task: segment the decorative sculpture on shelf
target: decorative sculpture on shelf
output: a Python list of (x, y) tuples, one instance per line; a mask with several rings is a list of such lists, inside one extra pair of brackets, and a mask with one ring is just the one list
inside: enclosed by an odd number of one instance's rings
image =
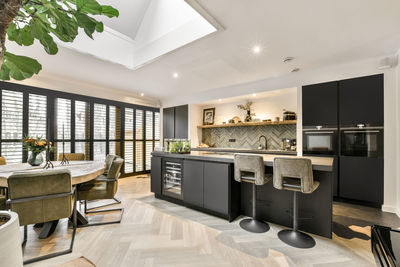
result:
[(245, 120), (245, 122), (251, 122), (252, 120), (252, 116), (255, 116), (256, 114), (251, 112), (251, 107), (253, 103), (252, 101), (247, 101), (245, 105), (237, 105), (238, 108), (246, 111), (247, 112)]

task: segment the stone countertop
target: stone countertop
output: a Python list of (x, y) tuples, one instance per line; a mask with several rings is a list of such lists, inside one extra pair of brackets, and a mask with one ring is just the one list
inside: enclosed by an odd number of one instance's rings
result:
[(214, 147), (210, 148), (193, 148), (190, 150), (195, 151), (201, 151), (218, 152), (222, 152), (241, 153), (245, 153), (264, 154), (270, 154), (289, 155), (297, 155), (297, 151), (277, 150), (269, 150), (261, 149), (261, 150), (249, 148), (225, 148)]
[[(216, 152), (208, 151), (193, 151), (189, 154), (176, 154), (158, 151), (155, 151), (151, 153), (154, 156), (174, 158), (188, 159), (221, 162), (230, 163), (234, 163), (234, 157), (233, 153)], [(311, 159), (313, 167), (313, 170), (320, 171), (325, 171), (329, 172), (333, 171), (334, 157), (318, 157), (306, 156), (302, 158), (306, 158)], [(282, 157), (282, 154), (263, 154), (264, 163), (266, 166), (273, 167), (273, 162), (275, 157)], [(293, 155), (283, 155), (286, 157), (298, 157)]]

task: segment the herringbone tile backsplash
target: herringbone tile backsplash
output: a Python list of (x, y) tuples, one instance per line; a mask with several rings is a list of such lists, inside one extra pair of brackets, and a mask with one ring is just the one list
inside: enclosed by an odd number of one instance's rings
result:
[[(281, 149), (281, 143), (283, 138), (296, 139), (296, 125), (264, 125), (262, 126), (252, 126), (236, 127), (216, 128), (202, 129), (202, 142), (211, 145), (216, 144), (216, 147), (227, 148), (249, 148), (256, 149), (259, 144), (259, 137), (264, 134), (267, 138), (267, 149)], [(236, 139), (236, 142), (229, 142), (229, 139)], [(260, 141), (264, 144), (264, 140)]]

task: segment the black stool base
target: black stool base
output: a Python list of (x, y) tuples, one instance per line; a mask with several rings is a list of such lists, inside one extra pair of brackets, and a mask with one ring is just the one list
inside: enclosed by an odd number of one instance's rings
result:
[(283, 230), (278, 233), (278, 235), (279, 239), (285, 243), (293, 247), (300, 248), (310, 248), (314, 247), (316, 243), (314, 239), (310, 236), (306, 234), (299, 231), (291, 230)]
[(241, 228), (247, 231), (255, 233), (263, 233), (269, 231), (270, 228), (268, 224), (264, 222), (252, 219), (244, 219), (242, 220), (241, 220), (239, 224), (240, 224)]

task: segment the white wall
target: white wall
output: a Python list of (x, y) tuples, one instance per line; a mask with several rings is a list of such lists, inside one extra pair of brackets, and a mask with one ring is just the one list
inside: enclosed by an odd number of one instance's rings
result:
[[(275, 92), (271, 92), (268, 96), (262, 97), (254, 96), (256, 97), (250, 97), (247, 99), (253, 102), (252, 110), (256, 115), (253, 117), (261, 120), (266, 119), (270, 119), (274, 120), (278, 116), (282, 121), (282, 114), (284, 109), (296, 112), (297, 108), (297, 87), (287, 89), (279, 90)], [(216, 108), (215, 121), (216, 124), (222, 124), (222, 122), (226, 122), (231, 119), (235, 116), (239, 116), (243, 122), (246, 116), (246, 111), (238, 109), (237, 105), (246, 103), (246, 99), (239, 101), (224, 103), (223, 98), (221, 104), (215, 104), (201, 105), (202, 109), (207, 108)]]
[(16, 83), (54, 90), (83, 95), (107, 99), (134, 104), (158, 107), (160, 106), (160, 102), (155, 99), (145, 97), (141, 97), (134, 93), (118, 89), (107, 87), (102, 87), (98, 85), (93, 84), (77, 80), (70, 79), (63, 77), (45, 73), (46, 72), (42, 72), (38, 75), (36, 75), (29, 79), (22, 81), (10, 81)]
[[(397, 212), (400, 216), (400, 169), (399, 165), (400, 153), (400, 142), (398, 141), (400, 137), (400, 118), (399, 114), (400, 102), (398, 77), (400, 72), (399, 68), (382, 70), (378, 69), (380, 58), (372, 58), (370, 59), (317, 69), (303, 70), (297, 73), (291, 73), (284, 76), (270, 78), (243, 84), (239, 84), (215, 89), (188, 95), (183, 95), (179, 97), (174, 96), (174, 99), (164, 100), (162, 104), (165, 107), (188, 103), (196, 103), (209, 101), (227, 97), (232, 97), (271, 90), (293, 87), (300, 87), (304, 85), (345, 79), (382, 73), (385, 75), (384, 84), (385, 89), (384, 98), (384, 121), (385, 131), (384, 136), (385, 140), (384, 149), (384, 204), (382, 208), (384, 211)], [(298, 135), (298, 148), (302, 147), (301, 140), (301, 136)], [(297, 113), (301, 113), (300, 106), (298, 106)]]

